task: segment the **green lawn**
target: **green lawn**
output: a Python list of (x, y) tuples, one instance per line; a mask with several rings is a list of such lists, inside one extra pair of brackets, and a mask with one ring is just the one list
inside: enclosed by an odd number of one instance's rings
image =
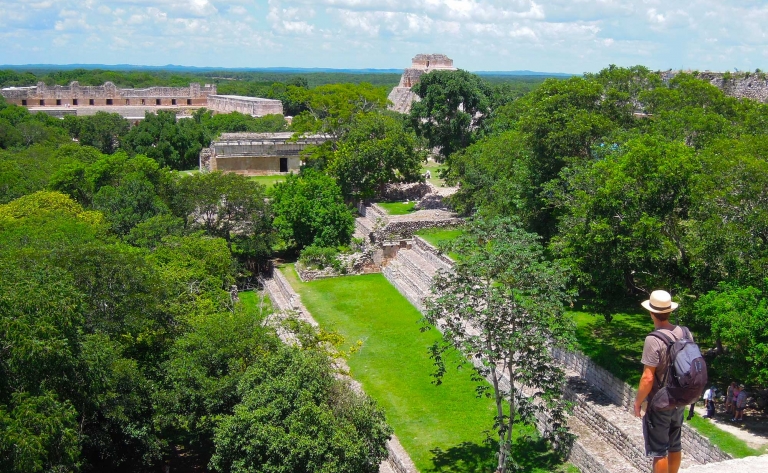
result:
[(405, 215), (415, 211), (415, 201), (411, 201), (409, 202), (385, 202), (377, 203), (378, 206), (382, 208), (390, 215)]
[[(699, 415), (695, 415), (690, 421), (686, 421), (701, 434), (706, 437), (715, 445), (725, 452), (731, 455), (735, 458), (743, 458), (749, 456), (754, 456), (768, 453), (768, 447), (764, 447), (760, 450), (756, 450), (748, 447), (746, 443), (730, 433), (720, 429), (714, 424), (707, 419), (705, 419)], [(697, 405), (697, 410), (700, 412), (704, 411), (704, 405)]]
[[(571, 312), (577, 325), (576, 334), (580, 350), (601, 366), (633, 387), (638, 385), (643, 366), (640, 361), (645, 338), (649, 332), (653, 330), (653, 325), (647, 313), (642, 311), (635, 313), (615, 313), (611, 322), (606, 323), (604, 318), (583, 312)], [(720, 429), (709, 421), (696, 415), (690, 422), (691, 426), (722, 450), (737, 458), (761, 454), (761, 452), (748, 447), (745, 442), (731, 434)]]
[[(494, 450), (485, 443), (485, 432), (491, 429), (494, 409), (492, 400), (475, 398), (475, 383), (471, 382), (469, 370), (461, 371), (450, 369), (440, 387), (432, 384), (432, 363), (428, 355), (428, 347), (440, 336), (434, 329), (423, 333), (419, 331), (421, 314), (379, 274), (326, 279), (305, 283), (299, 281), (291, 265), (286, 265), (281, 270), (300, 294), (304, 304), (322, 327), (339, 332), (351, 344), (361, 341), (363, 346), (348, 359), (352, 376), (362, 384), (366, 392), (383, 407), (396, 434), (421, 472), (491, 472), (494, 467)], [(516, 451), (525, 471), (534, 472), (556, 471), (560, 467), (541, 442), (526, 439), (524, 434), (517, 439)], [(528, 429), (524, 433), (535, 437), (535, 431)]]
[(444, 180), (439, 178), (439, 172), (446, 167), (442, 164), (437, 163), (433, 161), (429, 161), (429, 162), (422, 165), (421, 172), (423, 176), (428, 169), (432, 177), (426, 181), (437, 187), (442, 187), (444, 184)]
[(619, 378), (633, 386), (638, 384), (643, 369), (640, 359), (646, 335), (653, 330), (653, 326), (647, 313), (624, 313), (614, 314), (611, 322), (607, 324), (603, 317), (583, 312), (571, 312), (577, 325), (576, 334), (580, 350), (599, 365), (606, 369)]
[(435, 247), (439, 247), (442, 242), (447, 242), (453, 240), (463, 233), (463, 229), (453, 227), (455, 228), (428, 228), (416, 231), (415, 234), (419, 236)]
[(249, 180), (262, 184), (269, 188), (280, 182), (284, 182), (286, 179), (286, 175), (267, 175), (265, 176), (250, 176)]
[[(249, 310), (263, 311), (263, 315), (270, 314), (272, 311), (272, 307), (271, 302), (266, 293), (259, 293), (255, 291), (243, 291), (238, 294), (239, 298), (246, 309)], [(259, 296), (263, 295), (263, 299)]]

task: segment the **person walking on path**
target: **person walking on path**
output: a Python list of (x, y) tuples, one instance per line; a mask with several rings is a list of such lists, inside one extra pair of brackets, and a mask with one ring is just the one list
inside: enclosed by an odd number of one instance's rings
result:
[(726, 413), (732, 416), (735, 414), (734, 409), (734, 392), (737, 388), (736, 382), (731, 382), (727, 390), (725, 400), (725, 405)]
[(748, 395), (743, 384), (738, 386), (738, 394), (736, 398), (735, 405), (735, 415), (732, 421), (739, 422), (743, 422), (743, 412), (745, 408)]
[[(649, 400), (643, 420), (643, 431), (646, 455), (653, 457), (653, 473), (677, 473), (681, 463), (682, 455), (681, 432), (685, 406), (664, 410), (653, 409), (650, 402), (661, 387), (668, 364), (668, 353), (666, 344), (658, 338), (649, 334), (645, 340), (641, 362), (644, 366), (634, 405), (634, 415), (641, 418), (641, 407), (645, 399)], [(669, 316), (679, 305), (672, 301), (669, 293), (661, 290), (652, 291), (649, 299), (641, 304), (650, 314), (655, 330), (662, 331), (672, 339), (677, 340), (689, 335), (688, 330), (670, 323)]]

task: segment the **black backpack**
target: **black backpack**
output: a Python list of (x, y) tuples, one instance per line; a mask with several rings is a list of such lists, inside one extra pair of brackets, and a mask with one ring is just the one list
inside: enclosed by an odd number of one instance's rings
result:
[(669, 335), (657, 330), (648, 334), (660, 339), (667, 345), (668, 363), (660, 388), (653, 397), (649, 404), (654, 410), (667, 410), (677, 407), (689, 405), (699, 400), (708, 382), (707, 369), (706, 364), (696, 343), (694, 343), (687, 327), (681, 327), (683, 331), (683, 337), (674, 341)]

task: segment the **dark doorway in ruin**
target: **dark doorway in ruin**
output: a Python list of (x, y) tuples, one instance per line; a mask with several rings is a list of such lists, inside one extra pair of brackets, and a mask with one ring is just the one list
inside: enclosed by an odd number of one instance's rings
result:
[(145, 99), (141, 99), (141, 105), (146, 105)]
[(94, 105), (94, 99), (89, 99), (89, 105)]
[(191, 99), (187, 99), (186, 101), (187, 105), (192, 105), (192, 101)]
[(62, 104), (62, 103), (61, 99), (56, 99), (56, 104), (57, 106), (61, 106)]
[(429, 68), (430, 64), (430, 61), (427, 61), (426, 63), (426, 67)]
[(106, 105), (113, 105), (113, 99), (106, 99)]
[(176, 99), (172, 99), (172, 105), (177, 105), (177, 101)]
[(72, 104), (73, 106), (77, 106), (78, 104), (78, 99), (72, 99)]
[(129, 99), (125, 99), (125, 105), (130, 105), (130, 101)]
[(156, 99), (156, 104), (157, 106), (161, 105), (161, 99)]
[(280, 168), (280, 172), (287, 173), (288, 171), (288, 158), (279, 158), (280, 160), (280, 164), (279, 162)]
[(45, 101), (44, 100), (40, 100), (39, 103), (40, 106), (44, 106), (45, 105)]
[(23, 99), (21, 102), (22, 107), (23, 106), (27, 106), (27, 100)]

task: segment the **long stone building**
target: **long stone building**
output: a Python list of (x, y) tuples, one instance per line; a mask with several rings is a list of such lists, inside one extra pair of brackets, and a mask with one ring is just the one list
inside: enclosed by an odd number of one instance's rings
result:
[(218, 113), (229, 113), (234, 111), (258, 117), (270, 114), (283, 114), (282, 101), (269, 99), (228, 95), (218, 95), (216, 85), (192, 83), (187, 87), (153, 87), (138, 89), (116, 87), (114, 83), (108, 82), (100, 86), (82, 86), (76, 80), (67, 86), (48, 86), (40, 81), (36, 86), (2, 88), (0, 92), (8, 103), (27, 107), (33, 111), (41, 111), (55, 115), (91, 115), (99, 111), (118, 113), (126, 118), (141, 119), (147, 111), (151, 112), (161, 109), (170, 110), (177, 114), (187, 114), (196, 109), (204, 107)]
[(410, 113), (411, 104), (419, 99), (417, 95), (411, 91), (411, 87), (416, 84), (422, 75), (435, 70), (457, 70), (453, 65), (453, 60), (442, 54), (417, 54), (412, 60), (412, 66), (404, 70), (399, 85), (390, 92), (388, 98), (392, 105), (388, 108), (403, 113)]
[(100, 86), (81, 86), (76, 80), (65, 86), (58, 85), (48, 86), (40, 81), (36, 86), (3, 88), (0, 92), (7, 102), (26, 107), (38, 107), (121, 106), (179, 106), (183, 105), (200, 107), (208, 105), (208, 96), (216, 94), (216, 84), (201, 85), (197, 83), (192, 83), (187, 87), (151, 87), (142, 89), (124, 88), (117, 88), (113, 82), (107, 82)]
[(257, 116), (263, 116), (271, 114), (283, 115), (283, 106), (280, 100), (253, 97), (230, 95), (209, 95), (207, 102), (207, 108), (219, 113), (224, 113), (237, 112), (248, 115)]
[(201, 171), (212, 171), (217, 170), (247, 175), (270, 175), (298, 171), (301, 165), (300, 152), (310, 145), (320, 145), (330, 138), (324, 135), (316, 135), (304, 136), (294, 139), (294, 134), (290, 132), (281, 133), (225, 133), (208, 147), (201, 150), (199, 166)]

